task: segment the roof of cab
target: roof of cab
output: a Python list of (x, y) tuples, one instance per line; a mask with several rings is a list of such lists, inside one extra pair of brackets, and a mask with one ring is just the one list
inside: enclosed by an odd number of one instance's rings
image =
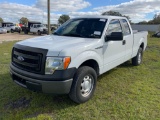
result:
[(116, 16), (103, 15), (100, 15), (96, 16), (88, 16), (76, 17), (79, 18), (99, 18), (102, 19), (100, 18), (105, 19), (128, 19), (126, 17)]

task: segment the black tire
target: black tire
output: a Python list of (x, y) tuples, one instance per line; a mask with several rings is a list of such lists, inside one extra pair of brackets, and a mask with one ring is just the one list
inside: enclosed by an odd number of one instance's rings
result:
[(132, 65), (137, 66), (141, 64), (142, 63), (143, 53), (143, 49), (140, 47), (137, 54), (133, 59), (132, 57)]
[(39, 34), (37, 35), (41, 35), (41, 32), (40, 31), (36, 32)]
[(26, 29), (24, 33), (27, 34), (28, 34), (28, 31)]
[(14, 31), (15, 30), (11, 29), (11, 33), (14, 33)]
[(71, 89), (69, 95), (70, 99), (79, 104), (82, 103), (83, 103), (89, 100), (93, 95), (96, 87), (97, 75), (94, 69), (90, 67), (86, 66), (82, 66), (84, 67), (80, 67), (77, 71), (73, 79), (73, 81)]

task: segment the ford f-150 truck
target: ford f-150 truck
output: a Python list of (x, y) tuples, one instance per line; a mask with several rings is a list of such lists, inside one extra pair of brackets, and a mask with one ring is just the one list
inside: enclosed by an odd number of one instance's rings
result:
[(23, 41), (16, 43), (13, 48), (12, 53), (12, 61), (10, 65), (10, 71), (13, 81), (19, 85), (30, 90), (53, 94), (68, 94), (71, 99), (72, 100), (77, 103), (83, 103), (87, 101), (92, 97), (96, 87), (97, 77), (98, 76), (123, 63), (131, 59), (134, 66), (140, 65), (142, 61), (142, 57), (147, 45), (147, 38), (148, 32), (133, 32), (130, 25), (128, 21), (125, 17), (107, 16), (99, 16), (95, 17), (87, 17), (75, 18), (70, 20), (65, 23), (60, 27), (51, 35), (41, 37), (33, 38)]

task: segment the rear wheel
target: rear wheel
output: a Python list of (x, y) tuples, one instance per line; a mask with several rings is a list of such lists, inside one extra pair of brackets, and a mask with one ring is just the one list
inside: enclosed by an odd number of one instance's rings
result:
[(132, 57), (132, 65), (137, 66), (141, 64), (142, 63), (143, 53), (143, 49), (140, 47), (137, 54), (133, 59)]
[(75, 74), (71, 89), (69, 95), (70, 99), (77, 103), (83, 103), (89, 100), (93, 95), (96, 87), (97, 75), (94, 69), (90, 67), (86, 66), (82, 66), (84, 67), (79, 68), (76, 74)]

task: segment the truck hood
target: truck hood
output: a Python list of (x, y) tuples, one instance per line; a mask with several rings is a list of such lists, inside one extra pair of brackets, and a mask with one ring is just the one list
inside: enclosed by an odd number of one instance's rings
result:
[(39, 27), (39, 29), (48, 29), (45, 27)]
[(61, 51), (66, 49), (71, 48), (76, 46), (77, 47), (82, 47), (87, 44), (88, 45), (95, 43), (92, 41), (97, 41), (97, 38), (96, 40), (88, 38), (82, 38), (74, 37), (58, 36), (52, 35), (48, 35), (46, 36), (33, 38), (22, 41), (17, 43), (17, 44), (21, 45), (26, 46), (37, 48), (47, 49), (48, 51), (48, 55), (57, 56), (58, 56)]

